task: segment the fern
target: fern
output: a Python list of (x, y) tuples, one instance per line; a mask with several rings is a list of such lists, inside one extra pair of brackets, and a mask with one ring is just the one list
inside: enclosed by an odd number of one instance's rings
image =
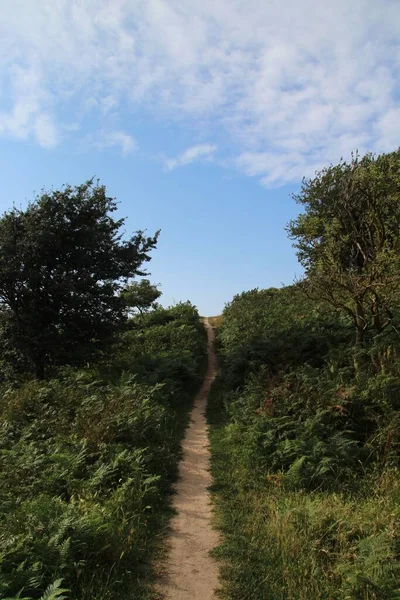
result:
[(67, 598), (64, 593), (70, 591), (62, 587), (61, 589), (62, 579), (58, 579), (48, 586), (44, 593), (39, 600), (64, 600)]
[[(61, 587), (62, 579), (58, 579), (47, 587), (44, 593), (39, 600), (67, 600), (67, 596), (63, 595), (70, 590)], [(33, 600), (27, 596), (22, 598), (19, 594), (15, 597), (10, 597), (2, 599), (4, 600)]]
[[(58, 370), (55, 377), (46, 381), (23, 381), (7, 389), (0, 381), (0, 537), (0, 598), (13, 598), (20, 591), (18, 600), (37, 600), (48, 582), (54, 582), (44, 593), (42, 600), (65, 598), (68, 587), (76, 598), (124, 597), (127, 580), (133, 597), (142, 597), (142, 565), (151, 562), (154, 538), (158, 533), (170, 483), (175, 474), (180, 438), (184, 429), (187, 410), (203, 364), (205, 345), (204, 328), (200, 325), (197, 311), (188, 304), (180, 304), (169, 310), (161, 308), (139, 320), (100, 361), (80, 371), (70, 367)], [(63, 576), (63, 588), (59, 580)]]

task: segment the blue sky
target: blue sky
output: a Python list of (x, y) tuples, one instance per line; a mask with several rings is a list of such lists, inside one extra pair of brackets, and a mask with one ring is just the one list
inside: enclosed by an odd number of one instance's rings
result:
[(243, 0), (80, 0), (2, 0), (0, 12), (0, 211), (30, 199), (42, 188), (80, 182), (96, 175), (120, 202), (120, 213), (127, 217), (127, 229), (162, 230), (159, 246), (149, 266), (152, 280), (162, 285), (163, 303), (189, 299), (205, 314), (218, 314), (233, 295), (247, 289), (288, 284), (301, 272), (283, 227), (299, 210), (289, 195), (299, 189), (301, 178), (358, 148), (360, 152), (394, 150), (399, 144), (400, 6), (397, 0), (320, 0), (288, 0), (283, 4), (277, 1)]

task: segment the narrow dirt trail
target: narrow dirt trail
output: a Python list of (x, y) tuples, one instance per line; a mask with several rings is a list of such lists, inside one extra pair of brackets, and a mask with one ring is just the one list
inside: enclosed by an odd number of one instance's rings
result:
[(214, 331), (206, 318), (205, 323), (208, 339), (208, 369), (203, 385), (195, 400), (191, 415), (191, 421), (183, 442), (183, 456), (179, 466), (179, 477), (174, 498), (173, 507), (177, 513), (171, 523), (171, 528), (168, 557), (164, 566), (164, 573), (158, 587), (158, 592), (167, 600), (213, 600), (218, 586), (218, 570), (215, 562), (208, 553), (218, 544), (218, 534), (211, 528), (211, 503), (208, 488), (212, 482), (209, 467), (210, 455), (208, 447), (208, 427), (206, 422), (205, 413), (210, 387), (215, 376), (216, 362), (213, 346)]

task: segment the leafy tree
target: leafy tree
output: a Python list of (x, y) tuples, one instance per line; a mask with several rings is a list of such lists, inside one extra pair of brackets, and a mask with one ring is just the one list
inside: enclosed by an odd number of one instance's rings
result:
[(124, 287), (121, 292), (121, 296), (129, 312), (136, 310), (141, 314), (156, 306), (156, 301), (161, 295), (161, 291), (147, 279), (142, 279), (142, 280), (133, 282)]
[(345, 311), (353, 320), (356, 330), (356, 342), (361, 343), (368, 327), (381, 331), (392, 321), (392, 310), (400, 280), (398, 276), (400, 239), (400, 150), (378, 156), (368, 154), (362, 158), (355, 154), (349, 163), (342, 161), (317, 173), (314, 179), (303, 180), (301, 192), (293, 198), (306, 209), (296, 220), (289, 222), (288, 229), (290, 237), (295, 240), (300, 262), (304, 266), (311, 290), (319, 297), (329, 302), (333, 307)]
[(37, 377), (43, 377), (47, 366), (54, 364), (78, 364), (106, 344), (127, 320), (124, 303), (118, 292), (131, 276), (147, 274), (141, 268), (144, 262), (150, 260), (149, 253), (156, 245), (158, 234), (147, 238), (142, 230), (124, 240), (121, 229), (126, 220), (112, 218), (117, 206), (115, 200), (107, 196), (105, 187), (91, 180), (77, 187), (65, 186), (60, 190), (42, 193), (25, 211), (14, 208), (0, 218), (0, 302), (2, 334), (6, 345), (5, 352), (12, 356), (18, 354), (33, 366)]

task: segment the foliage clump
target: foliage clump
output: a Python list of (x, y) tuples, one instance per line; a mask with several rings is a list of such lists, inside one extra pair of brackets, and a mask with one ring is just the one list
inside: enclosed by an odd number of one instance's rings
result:
[(225, 308), (219, 330), (220, 375), (213, 392), (209, 415), (213, 424), (212, 437), (219, 522), (226, 536), (217, 554), (222, 558), (223, 597), (287, 600), (351, 599), (376, 600), (400, 598), (400, 526), (400, 376), (399, 247), (400, 150), (387, 155), (358, 157), (328, 168), (305, 181), (298, 199), (305, 211), (288, 226), (306, 272), (303, 281), (281, 289), (253, 290), (239, 294)]
[(299, 260), (305, 269), (310, 290), (317, 298), (323, 298), (331, 305), (349, 315), (355, 326), (357, 343), (361, 343), (367, 330), (372, 329), (379, 333), (392, 322), (394, 309), (397, 305), (400, 281), (398, 276), (400, 253), (400, 149), (394, 152), (377, 156), (369, 154), (361, 158), (355, 153), (349, 163), (343, 160), (336, 166), (331, 165), (316, 174), (314, 179), (304, 180), (301, 192), (293, 197), (305, 210), (287, 226), (290, 236), (295, 242)]
[(125, 299), (118, 293), (131, 278), (146, 274), (142, 267), (150, 259), (149, 252), (156, 247), (158, 235), (146, 236), (142, 230), (129, 237), (123, 235), (124, 219), (113, 218), (117, 208), (116, 200), (107, 196), (105, 187), (92, 181), (75, 187), (66, 186), (60, 190), (44, 192), (24, 210), (14, 208), (0, 217), (0, 336), (3, 347), (3, 358), (25, 372), (30, 368), (41, 379), (49, 368), (66, 364), (80, 366), (108, 346), (117, 333), (125, 327), (127, 317)]

